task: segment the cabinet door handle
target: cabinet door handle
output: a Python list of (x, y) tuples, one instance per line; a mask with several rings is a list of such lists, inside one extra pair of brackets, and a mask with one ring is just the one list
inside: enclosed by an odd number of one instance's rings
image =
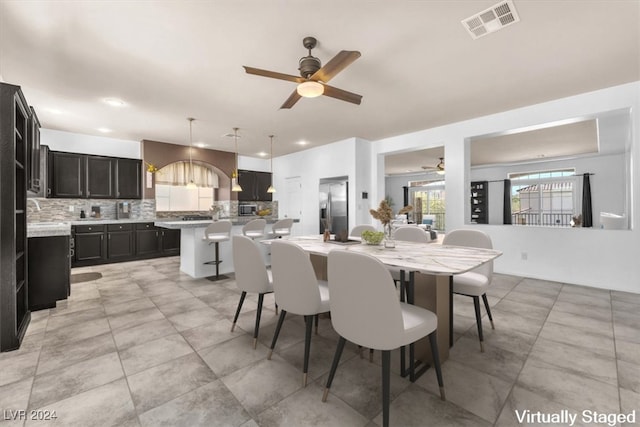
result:
[(156, 232), (156, 237), (158, 237), (158, 235), (159, 235), (157, 231)]
[(104, 235), (99, 236), (101, 237), (101, 241), (105, 240), (104, 239)]
[(111, 240), (111, 236), (110, 233), (108, 236), (108, 240)]

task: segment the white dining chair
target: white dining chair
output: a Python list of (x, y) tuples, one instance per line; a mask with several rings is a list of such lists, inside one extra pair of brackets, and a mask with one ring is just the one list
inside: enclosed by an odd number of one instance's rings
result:
[[(457, 294), (469, 296), (473, 298), (481, 352), (484, 352), (483, 335), (479, 298), (482, 297), (486, 311), (490, 321), (492, 329), (496, 329), (495, 328), (489, 304), (487, 298), (486, 292), (491, 282), (493, 273), (493, 260), (471, 271), (453, 276), (453, 292)], [(488, 234), (478, 230), (464, 229), (450, 231), (446, 233), (442, 243), (443, 245), (462, 246), (489, 249), (493, 248), (491, 239)]]
[(329, 312), (329, 289), (326, 281), (317, 280), (310, 258), (309, 254), (300, 247), (294, 243), (283, 240), (276, 240), (271, 243), (271, 265), (276, 302), (280, 308), (280, 314), (268, 356), (270, 360), (287, 312), (304, 316), (305, 322), (305, 344), (302, 385), (306, 386), (307, 382), (311, 336), (314, 316), (317, 322), (317, 314)]
[(273, 292), (273, 288), (272, 279), (264, 263), (260, 250), (255, 242), (246, 236), (234, 235), (232, 239), (232, 247), (236, 282), (238, 289), (242, 292), (240, 298), (230, 331), (233, 332), (235, 327), (244, 301), (247, 293), (258, 293), (258, 305), (256, 315), (253, 339), (253, 348), (256, 349), (262, 310), (263, 307), (264, 295)]
[(265, 234), (266, 220), (261, 218), (257, 218), (250, 221), (245, 224), (242, 229), (242, 233), (243, 235), (252, 239), (260, 238), (264, 237)]
[[(423, 308), (398, 301), (392, 279), (385, 265), (369, 255), (342, 250), (332, 250), (328, 256), (328, 279), (331, 298), (331, 321), (334, 329), (340, 336), (322, 400), (326, 402), (346, 340), (361, 346), (382, 351), (383, 425), (389, 426), (390, 380), (390, 351), (413, 343), (426, 336), (429, 337), (433, 360), (442, 400), (446, 400), (439, 358), (436, 335), (437, 325), (437, 318), (435, 314)], [(415, 361), (410, 360), (412, 370)]]
[(402, 226), (395, 229), (394, 236), (395, 240), (415, 242), (422, 243), (429, 243), (431, 237), (423, 229), (417, 226), (413, 225), (405, 225), (407, 226)]
[(376, 231), (375, 227), (372, 225), (365, 224), (361, 225), (357, 225), (353, 227), (349, 234), (349, 237), (352, 237), (361, 238), (362, 232), (365, 231)]
[(287, 236), (291, 234), (291, 229), (293, 225), (293, 218), (285, 218), (279, 220), (275, 222), (272, 226), (271, 232), (269, 234), (269, 238), (280, 238), (284, 236)]
[(230, 220), (219, 220), (221, 221), (216, 221), (206, 227), (203, 238), (209, 245), (214, 244), (215, 246), (215, 260), (206, 262), (203, 264), (214, 264), (216, 269), (216, 273), (214, 277), (215, 280), (225, 279), (227, 276), (219, 274), (219, 265), (222, 261), (219, 257), (219, 242), (230, 241), (230, 235), (232, 224)]

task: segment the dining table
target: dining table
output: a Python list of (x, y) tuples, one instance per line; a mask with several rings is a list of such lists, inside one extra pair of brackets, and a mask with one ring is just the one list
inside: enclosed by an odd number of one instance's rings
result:
[[(381, 244), (370, 245), (353, 238), (345, 242), (333, 240), (324, 241), (323, 235), (306, 235), (302, 236), (288, 236), (282, 238), (298, 245), (309, 254), (317, 277), (322, 280), (327, 280), (327, 255), (334, 250), (343, 250), (367, 254), (377, 259), (390, 268), (399, 269), (402, 278), (406, 278), (406, 302), (426, 308), (436, 314), (438, 321), (437, 336), (440, 361), (448, 360), (449, 349), (454, 343), (453, 324), (453, 276), (472, 270), (501, 256), (502, 252), (498, 250), (440, 244), (441, 240), (431, 243), (422, 243), (402, 241), (395, 241), (395, 248), (388, 248)], [(432, 362), (428, 339), (421, 339), (411, 349), (410, 361), (415, 359), (418, 367), (422, 363), (421, 371), (417, 372), (405, 370), (405, 357), (403, 348), (401, 356), (401, 374), (410, 376), (413, 382)], [(267, 245), (277, 239), (266, 239), (261, 242)]]

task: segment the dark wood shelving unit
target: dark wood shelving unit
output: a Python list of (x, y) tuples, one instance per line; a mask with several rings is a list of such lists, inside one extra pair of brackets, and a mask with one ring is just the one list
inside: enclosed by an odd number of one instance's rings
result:
[(30, 313), (28, 305), (28, 278), (26, 220), (26, 201), (28, 177), (28, 148), (31, 144), (29, 131), (31, 112), (19, 86), (0, 83), (0, 180), (2, 184), (0, 188), (0, 351), (7, 351), (19, 348), (30, 321)]
[(470, 222), (477, 224), (488, 224), (488, 181), (476, 181), (471, 183), (471, 211)]

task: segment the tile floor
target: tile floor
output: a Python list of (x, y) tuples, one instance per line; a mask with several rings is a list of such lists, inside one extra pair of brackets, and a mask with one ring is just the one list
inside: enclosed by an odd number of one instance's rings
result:
[[(253, 351), (251, 335), (258, 298), (248, 296), (236, 331), (230, 332), (231, 321), (240, 296), (232, 279), (215, 283), (205, 279), (195, 280), (179, 272), (177, 257), (76, 269), (72, 272), (102, 272), (102, 279), (73, 285), (71, 298), (54, 309), (35, 312), (21, 350), (0, 354), (0, 425), (117, 426), (257, 426), (373, 426), (381, 424), (379, 352), (372, 363), (359, 357), (353, 344), (346, 348), (327, 403), (320, 402), (337, 339), (328, 319), (321, 320), (319, 335), (313, 338), (308, 387), (300, 387), (304, 332), (302, 319), (291, 315), (285, 323), (272, 360), (265, 360), (276, 322), (272, 295), (266, 299), (258, 348)], [(391, 423), (396, 426), (518, 426), (515, 410), (552, 412), (566, 409), (576, 414), (586, 409), (610, 413), (640, 411), (640, 295), (616, 292), (496, 274), (489, 295), (497, 329), (485, 329), (486, 353), (479, 352), (471, 298), (455, 297), (455, 323), (456, 342), (443, 368), (448, 402), (440, 401), (432, 369), (413, 384), (398, 375), (398, 354), (393, 355)], [(12, 415), (20, 409), (54, 411), (58, 418), (53, 421), (11, 421)]]

